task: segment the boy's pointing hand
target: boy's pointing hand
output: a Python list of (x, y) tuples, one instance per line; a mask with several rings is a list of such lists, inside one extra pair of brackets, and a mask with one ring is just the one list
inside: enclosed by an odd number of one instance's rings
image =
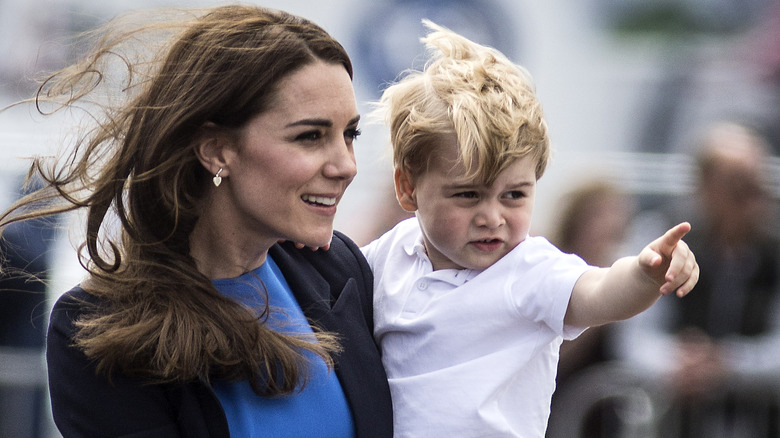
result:
[(683, 297), (691, 291), (699, 279), (699, 268), (694, 255), (685, 242), (680, 239), (692, 229), (689, 223), (684, 222), (672, 228), (663, 235), (646, 246), (639, 255), (638, 262), (644, 272), (660, 285), (659, 291), (662, 295), (667, 295), (675, 291), (678, 297)]

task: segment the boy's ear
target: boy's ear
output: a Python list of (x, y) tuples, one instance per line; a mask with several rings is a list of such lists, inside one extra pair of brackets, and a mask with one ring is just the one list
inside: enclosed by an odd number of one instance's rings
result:
[(195, 152), (200, 162), (209, 174), (214, 175), (222, 169), (221, 176), (226, 177), (229, 173), (229, 165), (231, 153), (234, 149), (231, 144), (228, 134), (211, 122), (208, 122), (200, 127), (195, 137)]
[(394, 178), (396, 194), (397, 199), (401, 207), (408, 212), (413, 212), (418, 209), (416, 200), (414, 183), (409, 174), (402, 169), (396, 167), (394, 174)]

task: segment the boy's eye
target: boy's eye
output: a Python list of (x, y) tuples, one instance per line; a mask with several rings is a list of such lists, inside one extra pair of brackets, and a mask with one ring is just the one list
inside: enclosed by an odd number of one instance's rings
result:
[(526, 196), (525, 192), (521, 191), (509, 191), (511, 192), (507, 192), (506, 197), (510, 199), (521, 199), (526, 197)]
[(475, 198), (479, 197), (478, 196), (477, 192), (471, 191), (468, 191), (464, 192), (459, 192), (454, 194), (454, 197), (471, 199)]

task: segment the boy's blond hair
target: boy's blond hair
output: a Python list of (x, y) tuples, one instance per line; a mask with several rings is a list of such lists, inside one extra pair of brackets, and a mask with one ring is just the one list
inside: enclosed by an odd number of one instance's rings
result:
[(410, 71), (399, 81), (386, 89), (378, 103), (378, 110), (383, 112), (391, 131), (395, 167), (404, 171), (414, 178), (426, 171), (431, 157), (443, 136), (455, 133), (460, 147), (460, 156), (470, 176), (483, 183), (491, 184), (499, 173), (519, 157), (533, 156), (536, 161), (536, 179), (540, 178), (544, 172), (550, 155), (550, 149), (547, 125), (529, 73), (523, 68), (513, 63), (497, 50), (476, 43), (428, 20), (422, 21), (432, 31), (422, 40), (434, 54), (423, 71)]

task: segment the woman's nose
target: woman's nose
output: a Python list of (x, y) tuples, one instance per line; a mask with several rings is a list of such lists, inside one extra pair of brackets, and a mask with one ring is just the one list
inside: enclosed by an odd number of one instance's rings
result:
[(353, 179), (357, 173), (356, 160), (352, 146), (343, 141), (331, 147), (331, 155), (324, 169), (325, 176), (329, 178), (346, 179)]

